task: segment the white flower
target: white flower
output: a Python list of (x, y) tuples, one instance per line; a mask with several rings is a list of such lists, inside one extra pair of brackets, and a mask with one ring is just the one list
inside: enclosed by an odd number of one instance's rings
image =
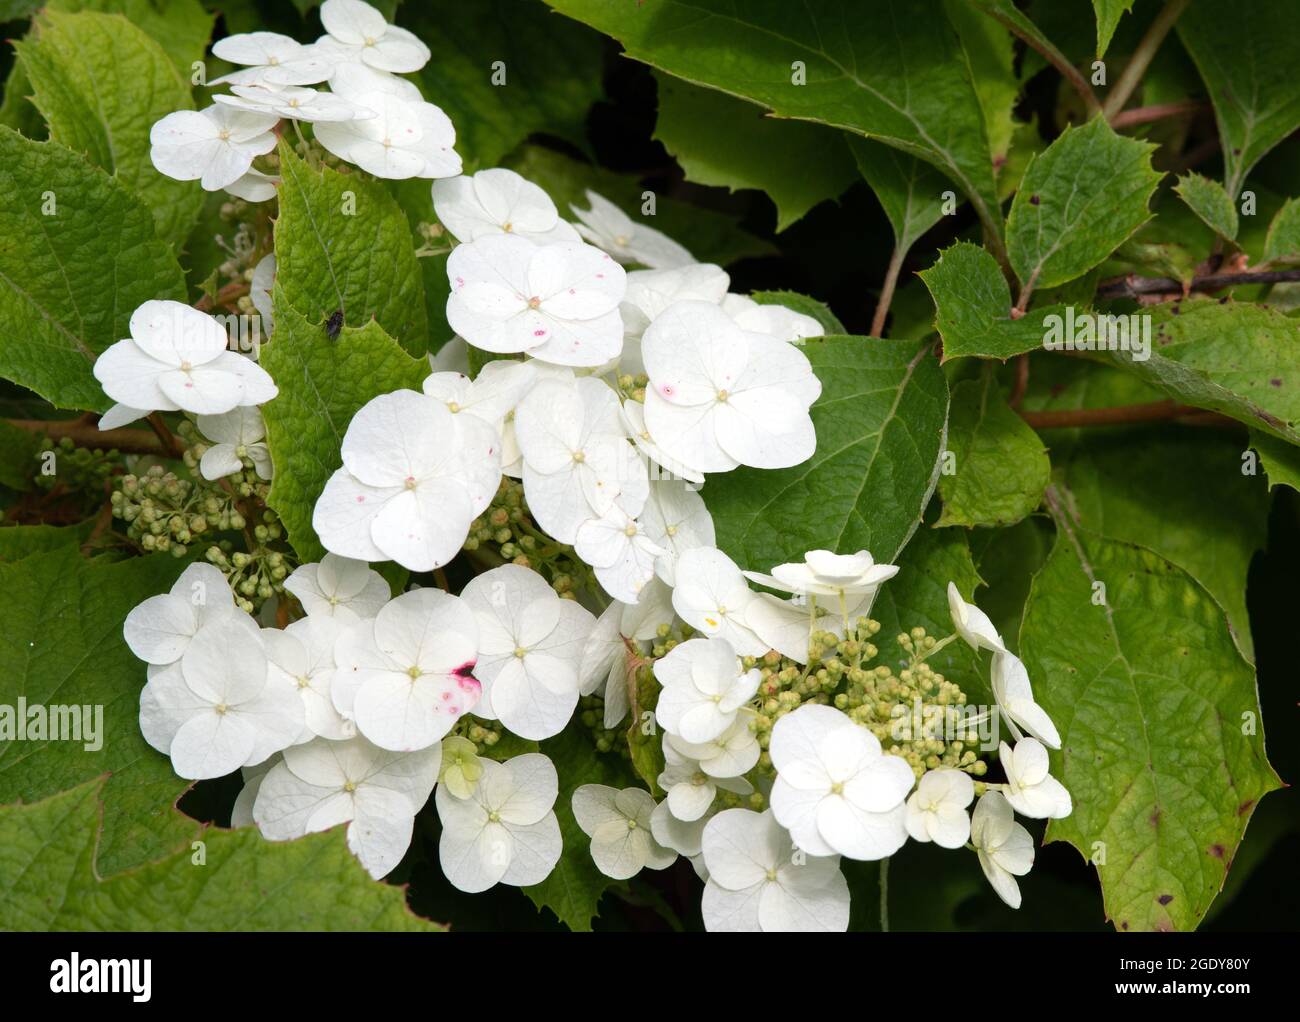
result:
[(437, 351), (427, 356), (432, 372), (436, 374), (447, 372), (453, 372), (463, 375), (467, 375), (471, 372), (468, 346), (463, 337), (453, 336), (450, 340), (446, 341)]
[(659, 724), (668, 732), (692, 743), (710, 742), (723, 734), (736, 721), (738, 712), (756, 693), (761, 680), (760, 671), (756, 668), (746, 671), (731, 644), (722, 638), (696, 638), (679, 644), (654, 664), (654, 674), (663, 687), (655, 713)]
[(364, 562), (327, 553), (320, 562), (301, 565), (284, 580), (284, 588), (299, 599), (307, 615), (333, 617), (342, 627), (363, 619), (374, 618), (391, 597), (390, 587), (383, 577)]
[(242, 767), (240, 771), (245, 784), (236, 799), (231, 812), (231, 828), (255, 826), (253, 810), (261, 784), (267, 773), (281, 760), (278, 752), (262, 763), (249, 767)]
[(595, 626), (594, 615), (573, 601), (561, 599), (540, 574), (522, 566), (507, 564), (476, 576), (465, 586), (461, 597), (476, 617), (479, 638), (476, 674), (484, 688), (476, 716), (499, 720), (512, 732), (529, 740), (543, 739), (559, 733), (572, 716), (579, 697), (579, 668), (584, 644)]
[(341, 555), (369, 561), (391, 559), (414, 571), (425, 571), (446, 563), (458, 554), (473, 519), (488, 506), (500, 482), (500, 441), (494, 429), (474, 416), (454, 416), (443, 403), (413, 391), (401, 390), (372, 399), (353, 417), (342, 442), (342, 467), (331, 476), (315, 506), (312, 525), (326, 548)]
[(816, 433), (808, 409), (821, 393), (821, 384), (803, 353), (790, 345), (741, 330), (717, 306), (695, 300), (675, 303), (648, 326), (642, 341), (642, 353), (649, 378), (645, 400), (645, 421), (652, 438), (668, 455), (702, 472), (730, 471), (740, 465), (774, 469), (795, 466), (811, 457), (816, 447)]
[(726, 639), (740, 656), (761, 656), (769, 648), (747, 624), (746, 618), (750, 605), (756, 598), (735, 563), (718, 549), (697, 548), (683, 552), (678, 559), (675, 571), (676, 582), (672, 596), (673, 607), (680, 618), (705, 635)]
[[(658, 844), (692, 860), (699, 873), (702, 866), (702, 841), (704, 828), (716, 813), (708, 812), (695, 820), (689, 821), (680, 820), (672, 814), (669, 804), (666, 800), (656, 806), (651, 816), (651, 832)], [(705, 873), (700, 879), (708, 879)]]
[(222, 572), (211, 564), (197, 562), (187, 566), (168, 593), (149, 597), (129, 612), (123, 626), (124, 639), (135, 657), (152, 665), (168, 665), (180, 660), (194, 637), (205, 624), (236, 613), (233, 594)]
[(904, 800), (916, 781), (911, 768), (901, 757), (883, 754), (877, 737), (834, 707), (808, 703), (778, 720), (772, 731), (769, 750), (777, 775), (771, 794), (772, 811), (800, 848), (813, 855), (841, 854), (858, 860), (877, 860), (894, 854), (906, 841)]
[(325, 0), (320, 9), (321, 22), (333, 44), (322, 48), (330, 58), (359, 60), (370, 67), (385, 72), (406, 73), (420, 70), (430, 59), (429, 48), (411, 32), (387, 23), (382, 14), (372, 6), (359, 0)]
[(261, 319), (262, 331), (268, 339), (273, 331), (273, 310), (271, 294), (275, 279), (277, 263), (273, 252), (263, 257), (255, 266), (250, 284), (249, 297)]
[(1023, 738), (1012, 748), (1005, 742), (1000, 743), (999, 758), (1007, 777), (1007, 785), (1003, 793), (1014, 810), (1022, 816), (1037, 819), (1057, 819), (1069, 816), (1073, 810), (1071, 796), (1062, 783), (1050, 775), (1048, 753), (1042, 743), (1033, 738)]
[(899, 569), (896, 565), (876, 564), (868, 551), (862, 550), (854, 554), (839, 555), (827, 550), (814, 550), (807, 553), (803, 562), (783, 564), (773, 568), (771, 575), (745, 571), (748, 578), (770, 588), (797, 594), (834, 597), (843, 600), (848, 596), (874, 595), (880, 585), (896, 575)]
[(375, 116), (375, 111), (360, 107), (339, 95), (314, 89), (292, 86), (236, 85), (231, 88), (233, 95), (217, 95), (213, 97), (216, 102), (238, 109), (308, 122), (347, 121), (369, 118)]
[(722, 300), (729, 283), (728, 274), (715, 264), (691, 264), (665, 269), (632, 271), (627, 274), (627, 289), (621, 310), (627, 334), (639, 338), (650, 323), (668, 308), (679, 301), (694, 300), (717, 304)]
[(356, 734), (355, 724), (342, 716), (332, 702), (332, 685), (335, 675), (334, 646), (343, 624), (325, 615), (298, 620), (283, 629), (265, 628), (261, 633), (269, 664), (270, 683), (286, 686), (302, 700), (305, 713), (305, 729), (298, 742), (305, 742), (316, 736), (335, 740), (350, 738)]
[(490, 168), (473, 174), (440, 179), (433, 183), (432, 192), (434, 208), (439, 220), (459, 242), (471, 242), (483, 236), (503, 233), (517, 235), (543, 244), (555, 241), (581, 241), (580, 237), (571, 225), (560, 219), (554, 203), (543, 189), (510, 170), (503, 168)]
[(311, 46), (303, 45), (290, 37), (272, 32), (260, 31), (229, 36), (215, 43), (212, 48), (213, 55), (232, 64), (244, 65), (249, 69), (235, 72), (209, 82), (212, 86), (230, 83), (274, 87), (311, 85), (325, 81), (330, 76), (333, 65)]
[(321, 121), (314, 126), (315, 137), (326, 150), (378, 177), (392, 179), (447, 177), (461, 173), (461, 159), (454, 149), (456, 139), (454, 126), (444, 112), (433, 104), (396, 95), (391, 91), (374, 90), (343, 93), (336, 83), (334, 89), (357, 108), (374, 112), (374, 117), (342, 121)]
[(721, 308), (743, 329), (752, 333), (765, 334), (783, 342), (800, 343), (805, 339), (824, 335), (825, 331), (819, 322), (811, 317), (794, 311), (778, 304), (761, 304), (746, 295), (728, 294), (721, 298)]
[(418, 589), (403, 594), (385, 605), (373, 620), (363, 620), (345, 629), (335, 644), (336, 671), (331, 688), (334, 704), (343, 716), (354, 721), (362, 734), (381, 748), (403, 751), (427, 748), (446, 734), (460, 716), (474, 708), (480, 697), (481, 685), (470, 673), (475, 664), (478, 629), (473, 613), (463, 601), (436, 589)]
[(615, 600), (601, 614), (585, 643), (579, 674), (581, 694), (589, 695), (603, 688), (605, 709), (604, 721), (606, 729), (612, 729), (624, 719), (630, 707), (627, 673), (629, 644), (636, 648), (638, 644), (654, 639), (659, 625), (670, 623), (673, 617), (670, 590), (661, 582), (653, 579), (642, 592), (638, 604), (626, 604)]
[(980, 864), (987, 879), (1004, 902), (1014, 909), (1020, 906), (1021, 896), (1015, 877), (1027, 874), (1032, 866), (1034, 855), (1033, 841), (1028, 831), (1014, 820), (1014, 814), (1010, 804), (998, 791), (988, 791), (980, 799), (972, 815), (971, 824), (971, 842), (975, 846)]
[(597, 868), (605, 875), (617, 880), (629, 879), (645, 868), (661, 871), (676, 861), (677, 853), (661, 845), (653, 835), (651, 821), (656, 805), (649, 793), (640, 788), (617, 789), (600, 784), (587, 784), (578, 787), (573, 794), (571, 804), (576, 822), (591, 839), (590, 851)]
[[(280, 179), (251, 168), (235, 181), (225, 187), (225, 191), (232, 195), (254, 203), (267, 201), (275, 196)], [(257, 297), (252, 298), (259, 312), (263, 312), (257, 304)], [(269, 255), (263, 259), (273, 259), (273, 255)], [(250, 296), (254, 295), (252, 288), (250, 288)], [(269, 305), (269, 294), (266, 300)]]
[(605, 250), (621, 263), (635, 263), (657, 269), (684, 266), (696, 262), (688, 250), (658, 230), (635, 222), (616, 205), (593, 191), (587, 189), (586, 196), (590, 209), (584, 210), (571, 206), (573, 212), (580, 222), (576, 226), (580, 234), (590, 242)]
[(647, 469), (624, 434), (615, 393), (597, 378), (585, 377), (571, 380), (545, 379), (539, 382), (520, 403), (515, 413), (515, 433), (524, 461), (523, 478), (527, 503), (539, 526), (559, 542), (573, 544), (580, 526), (590, 518), (607, 513), (616, 501), (629, 516), (639, 514), (648, 493)]
[(947, 591), (950, 613), (955, 630), (974, 650), (987, 649), (997, 652), (1005, 651), (1006, 647), (1001, 637), (986, 614), (976, 606), (963, 600), (955, 584), (949, 581)]
[(221, 414), (239, 406), (262, 404), (279, 394), (270, 376), (255, 362), (227, 348), (227, 333), (215, 319), (182, 303), (168, 300), (149, 300), (134, 310), (129, 323), (131, 337), (116, 342), (99, 356), (92, 371), (110, 398), (134, 409), (170, 411), (183, 410), (203, 415)]
[(447, 272), (451, 288), (446, 310), (449, 326), (474, 346), (495, 353), (525, 353), (552, 363), (573, 366), (599, 366), (618, 356), (622, 346), (623, 328), (618, 308), (626, 287), (626, 272), (605, 253), (581, 242), (558, 242), (542, 245), (513, 234), (490, 234), (456, 247), (448, 258)]
[[(540, 377), (535, 363), (498, 359), (486, 363), (473, 380), (461, 372), (447, 371), (435, 372), (425, 379), (422, 386), (424, 393), (442, 401), (453, 414), (466, 412), (474, 415), (493, 426), (499, 434), (503, 432), (506, 417), (512, 413), (526, 392)], [(503, 465), (507, 456), (503, 453)]]
[(639, 518), (642, 530), (651, 541), (662, 546), (663, 551), (654, 561), (655, 573), (669, 586), (675, 585), (675, 567), (678, 559), (684, 551), (701, 548), (715, 548), (716, 536), (713, 520), (702, 498), (696, 490), (677, 480), (658, 480), (651, 482), (649, 496)]
[(433, 788), (439, 771), (440, 746), (436, 744), (421, 751), (398, 753), (380, 749), (359, 736), (346, 741), (317, 740), (285, 751), (283, 761), (272, 767), (259, 785), (252, 814), (263, 835), (272, 840), (288, 840), (346, 823), (348, 846), (375, 879), (383, 877), (396, 867), (410, 844), (415, 814), (423, 807)]
[(869, 605), (874, 595), (858, 596), (845, 605), (844, 613), (832, 614), (827, 608), (816, 606), (814, 601), (799, 597), (786, 601), (767, 593), (758, 593), (745, 610), (745, 623), (758, 637), (764, 646), (777, 650), (784, 656), (801, 664), (808, 662), (809, 637), (813, 631), (828, 631), (843, 637), (845, 621), (854, 621)]
[(449, 736), (440, 743), (442, 750), (442, 763), (439, 773), (439, 783), (445, 785), (453, 796), (462, 799), (469, 798), (483, 772), (483, 766), (477, 754), (475, 745), (467, 739), (459, 736)]
[(562, 849), (562, 839), (553, 806), (558, 793), (558, 778), (552, 762), (544, 755), (532, 752), (501, 763), (482, 759), (483, 772), (471, 797), (461, 801), (442, 785), (436, 790), (435, 803), (443, 827), (439, 847), (440, 864), (448, 881), (461, 892), (478, 893), (500, 883), (516, 886), (533, 886), (546, 878), (558, 862)]
[(712, 778), (725, 779), (741, 777), (752, 769), (760, 757), (761, 749), (752, 726), (754, 712), (743, 708), (732, 724), (720, 735), (706, 742), (693, 743), (669, 733), (665, 734), (664, 743), (685, 758), (696, 761), (703, 772)]
[(621, 412), (626, 429), (640, 453), (658, 468), (648, 470), (651, 478), (669, 481), (673, 479), (684, 480), (697, 484), (705, 482), (703, 474), (668, 456), (655, 442), (645, 425), (644, 404), (627, 399), (621, 406)]
[(1059, 733), (1048, 715), (1035, 701), (1027, 671), (1022, 661), (1011, 652), (999, 651), (994, 653), (991, 668), (991, 686), (998, 705), (1009, 721), (1014, 736), (1020, 738), (1016, 725), (1051, 749), (1059, 749), (1061, 744)]
[(954, 769), (945, 768), (928, 770), (921, 778), (916, 790), (909, 797), (906, 804), (905, 824), (909, 835), (918, 842), (933, 842), (942, 847), (952, 849), (962, 847), (968, 840), (970, 833), (970, 817), (967, 808), (974, 799), (974, 784), (968, 774)]
[(265, 425), (260, 410), (255, 406), (243, 406), (219, 415), (199, 415), (196, 422), (201, 433), (214, 444), (204, 452), (200, 462), (200, 471), (205, 479), (216, 480), (242, 471), (244, 457), (251, 461), (259, 477), (270, 480), (274, 474), (269, 448), (263, 440), (266, 434)]
[(183, 778), (199, 780), (223, 776), (245, 765), (254, 765), (292, 744), (302, 733), (305, 718), (302, 700), (291, 689), (268, 682), (268, 663), (256, 626), (247, 615), (232, 613), (208, 622), (193, 636), (180, 660), (152, 674), (141, 694), (139, 722), (143, 735), (152, 747), (169, 755), (175, 772)]
[(711, 932), (843, 932), (848, 928), (850, 900), (847, 883), (839, 869), (839, 857), (796, 856), (790, 837), (777, 823), (770, 810), (760, 814), (746, 809), (731, 809), (719, 813), (706, 825), (701, 846), (708, 874), (702, 905), (705, 928)]
[(199, 180), (204, 190), (215, 191), (231, 185), (248, 172), (255, 158), (271, 152), (278, 142), (272, 130), (280, 118), (276, 114), (243, 110), (223, 104), (215, 104), (200, 111), (183, 110), (169, 114), (153, 124), (150, 134), (152, 164), (164, 175), (179, 180)]
[(667, 552), (643, 531), (639, 523), (628, 515), (617, 504), (610, 507), (601, 517), (589, 519), (578, 528), (574, 542), (574, 552), (585, 562), (593, 567), (595, 576), (607, 593), (615, 599), (627, 603), (637, 602), (643, 589), (655, 576), (655, 564)]
[(753, 786), (744, 777), (717, 777), (706, 773), (699, 761), (679, 751), (679, 747), (670, 741), (671, 736), (665, 734), (663, 748), (665, 759), (665, 768), (657, 778), (657, 783), (667, 794), (666, 802), (673, 817), (687, 823), (699, 820), (710, 810), (719, 789), (742, 795), (753, 793)]

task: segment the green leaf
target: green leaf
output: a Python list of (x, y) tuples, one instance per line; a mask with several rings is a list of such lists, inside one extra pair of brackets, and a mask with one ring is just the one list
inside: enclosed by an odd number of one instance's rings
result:
[[(1107, 540), (1075, 528), (1058, 515), (1058, 542), (1032, 587), (1021, 632), (1021, 651), (1038, 700), (1060, 728), (1063, 749), (1052, 754), (1052, 771), (1073, 794), (1073, 814), (1049, 823), (1045, 841), (1066, 840), (1090, 860), (1102, 845), (1106, 863), (1098, 867), (1107, 917), (1121, 930), (1187, 930), (1195, 927), (1220, 889), (1257, 799), (1281, 783), (1266, 760), (1254, 673), (1234, 647), (1217, 604), (1191, 577), (1148, 550)], [(1104, 583), (1104, 604), (1094, 603), (1097, 582)]]
[(0, 375), (36, 392), (57, 407), (105, 411), (111, 404), (90, 371), (97, 355), (128, 333), (129, 316), (141, 302), (152, 299), (186, 299), (181, 270), (169, 247), (157, 239), (151, 214), (126, 188), (62, 145), (29, 141), (8, 128), (0, 127), (0, 337)]
[(1132, 352), (1106, 352), (1105, 357), (1177, 400), (1226, 415), (1295, 444), (1300, 444), (1300, 323), (1275, 309), (1243, 303), (1198, 299), (1156, 306), (1151, 313), (1152, 349), (1147, 361), (1136, 361)]
[(1068, 282), (1099, 264), (1149, 219), (1148, 203), (1162, 176), (1151, 168), (1152, 144), (1117, 135), (1100, 116), (1082, 126), (1068, 128), (1044, 151), (1030, 162), (1013, 201), (1007, 224), (1007, 245), (1011, 264), (1023, 286), (1043, 289)]
[(856, 180), (856, 172), (839, 132), (807, 122), (771, 118), (761, 107), (657, 72), (658, 114), (654, 135), (677, 160), (689, 182), (731, 189), (758, 189), (770, 196), (777, 209), (776, 232), (781, 232), (822, 201), (837, 198)]
[(79, 547), (89, 536), (94, 524), (93, 519), (72, 526), (32, 525), (0, 526), (0, 562), (16, 561), (34, 554), (49, 552), (66, 546)]
[(103, 876), (170, 853), (192, 836), (199, 825), (172, 809), (190, 782), (177, 778), (167, 757), (147, 746), (138, 725), (139, 694), (145, 683), (145, 666), (126, 648), (121, 628), (128, 611), (148, 597), (168, 590), (184, 563), (164, 554), (105, 564), (81, 559), (76, 544), (63, 544), (45, 553), (36, 553), (0, 566), (0, 615), (6, 623), (0, 638), (0, 661), (9, 666), (0, 676), (0, 704), (17, 707), (20, 696), (29, 705), (80, 706), (84, 715), (101, 706), (98, 749), (86, 749), (86, 732), (82, 741), (0, 741), (0, 804), (41, 799), (107, 773), (111, 775), (104, 788), (103, 834), (96, 867)]
[(275, 297), (275, 341), (263, 347), (262, 364), (275, 380), (280, 394), (263, 407), (275, 472), (268, 502), (284, 522), (290, 542), (302, 561), (317, 560), (325, 553), (311, 525), (314, 505), (330, 476), (341, 464), (341, 441), (355, 412), (374, 397), (400, 389), (419, 389), (430, 368), (426, 360), (412, 358), (373, 321), (360, 328), (346, 328), (331, 342), (321, 321), (311, 322), (290, 305), (278, 275)]
[(151, 209), (160, 237), (175, 244), (182, 242), (198, 217), (205, 195), (195, 182), (174, 180), (156, 171), (150, 159), (150, 130), (154, 123), (173, 111), (193, 109), (189, 86), (158, 44), (120, 15), (94, 13), (65, 14), (49, 11), (36, 20), (31, 38), (16, 45), (18, 54), (34, 90), (33, 102), (49, 124), (51, 138), (78, 152), (126, 185)]
[(1131, 10), (1136, 0), (1092, 0), (1097, 22), (1097, 38), (1096, 55), (1099, 59), (1104, 56), (1120, 20), (1123, 15)]
[(775, 471), (744, 468), (712, 476), (702, 492), (717, 530), (717, 545), (746, 569), (768, 571), (775, 565), (800, 559), (808, 549), (827, 548), (846, 553), (868, 548), (878, 560), (888, 561), (900, 552), (914, 532), (935, 485), (947, 417), (947, 384), (928, 343), (835, 336), (807, 340), (802, 347), (822, 383), (822, 395), (810, 410), (817, 433), (817, 453), (802, 465)]
[(933, 164), (954, 180), (969, 197), (995, 243), (1001, 236), (1001, 220), (981, 105), (962, 51), (945, 17), (941, 0), (824, 0), (801, 4), (772, 2), (738, 5), (726, 0), (646, 0), (633, 8), (600, 0), (547, 0), (555, 9), (618, 38), (627, 55), (673, 75), (766, 106), (779, 116), (832, 125), (891, 144)]
[(231, 831), (212, 828), (203, 833), (202, 850), (186, 848), (164, 859), (103, 880), (95, 872), (101, 781), (91, 781), (35, 804), (0, 807), (0, 912), (7, 929), (26, 931), (349, 931), (368, 930), (425, 932), (444, 929), (409, 912), (401, 889), (371, 880), (347, 849), (344, 827), (285, 843), (267, 842), (252, 827)]
[[(571, 207), (590, 208), (585, 196), (586, 189), (594, 190), (620, 207), (635, 220), (643, 220), (646, 191), (634, 178), (574, 160), (553, 150), (535, 145), (525, 145), (505, 160), (503, 164), (543, 188), (555, 202), (562, 217), (572, 219)], [(772, 255), (777, 251), (774, 245), (739, 228), (734, 217), (649, 192), (654, 196), (654, 212), (648, 223), (687, 247), (698, 261), (725, 266), (742, 258)]]
[[(1047, 436), (1057, 480), (1067, 487), (1072, 512), (1084, 528), (1113, 540), (1143, 545), (1184, 570), (1206, 588), (1224, 610), (1232, 634), (1244, 656), (1254, 659), (1246, 600), (1247, 576), (1254, 553), (1263, 547), (1267, 536), (1268, 502), (1264, 483), (1247, 471), (1240, 439), (1218, 430), (1192, 430), (1180, 425), (1148, 426), (1104, 430), (1053, 430)], [(1132, 392), (1133, 378), (1105, 365), (1087, 363), (1070, 366), (1072, 372), (1051, 381), (1052, 400), (1033, 407), (1062, 410), (1142, 403), (1158, 396)], [(1296, 450), (1270, 437), (1278, 447)]]
[(1057, 306), (1031, 310), (1021, 318), (1013, 318), (1010, 289), (995, 260), (984, 248), (967, 242), (958, 242), (942, 252), (934, 265), (918, 274), (930, 292), (937, 310), (936, 325), (943, 342), (943, 361), (966, 356), (1007, 359), (1042, 347), (1049, 327), (1044, 321), (1048, 315), (1062, 315), (1064, 310)]
[(1237, 210), (1233, 201), (1221, 184), (1204, 176), (1190, 172), (1178, 180), (1175, 190), (1193, 212), (1219, 235), (1229, 241), (1235, 240), (1239, 227)]
[(1267, 0), (1242, 0), (1232, 5), (1192, 3), (1177, 21), (1178, 33), (1208, 88), (1214, 109), (1223, 151), (1226, 191), (1236, 201), (1252, 168), (1269, 151), (1300, 126), (1300, 84), (1292, 70), (1300, 63), (1300, 24), (1293, 12)]
[(849, 145), (860, 172), (874, 192), (893, 228), (896, 252), (907, 252), (918, 238), (936, 224), (943, 215), (943, 194), (948, 188), (948, 181), (927, 164), (896, 149), (864, 139), (850, 137)]
[[(188, 82), (191, 78), (194, 62), (203, 60), (214, 17), (205, 11), (199, 0), (170, 0), (164, 5), (154, 0), (47, 0), (31, 7), (72, 13), (87, 11), (122, 14), (127, 20), (161, 45), (182, 78)], [(3, 100), (0, 104), (0, 122), (35, 139), (44, 135), (44, 126), (39, 115), (28, 99), (33, 88), (21, 63), (14, 64), (5, 83)]]
[(558, 136), (585, 148), (587, 110), (603, 95), (599, 70), (602, 59), (602, 40), (595, 32), (553, 15), (539, 3), (522, 3), (517, 0), (478, 0), (471, 4), (428, 1), (403, 8), (403, 24), (418, 35), (436, 55), (417, 75), (427, 99), (441, 107), (454, 122), (458, 136), (456, 149), (464, 159), (467, 172), (494, 165), (529, 136), (539, 133)]
[[(1250, 430), (1250, 445), (1258, 455), (1267, 476), (1269, 490), (1284, 484), (1300, 493), (1300, 449), (1273, 436), (1254, 430)], [(0, 530), (0, 537), (4, 531)]]
[[(882, 625), (875, 643), (884, 650), (893, 650), (895, 636), (920, 626), (938, 640), (953, 633), (947, 594), (947, 583), (954, 582), (965, 599), (973, 601), (976, 588), (984, 585), (973, 563), (968, 534), (963, 530), (922, 528), (896, 561), (900, 569), (898, 575), (883, 587), (871, 609), (871, 617)], [(971, 704), (991, 701), (991, 693), (978, 655), (963, 641), (950, 642), (926, 661), (933, 669), (960, 686)], [(889, 655), (881, 655), (880, 662), (889, 662)]]
[(1265, 244), (1264, 259), (1268, 262), (1282, 261), (1293, 262), (1300, 260), (1300, 199), (1288, 199), (1275, 215), (1269, 226)]
[(213, 27), (214, 15), (206, 10), (200, 0), (166, 0), (165, 4), (154, 0), (50, 0), (41, 5), (47, 9), (70, 12), (91, 11), (121, 15), (160, 45), (184, 80), (188, 82), (193, 74), (193, 63), (204, 59), (207, 46)]
[(1004, 161), (1011, 145), (1015, 127), (1013, 112), (1021, 88), (1014, 72), (1015, 53), (1013, 37), (1005, 27), (965, 0), (944, 0), (945, 12), (959, 39), (970, 67), (972, 80), (981, 105), (990, 154), (996, 170)]
[(39, 467), (36, 459), (40, 444), (39, 436), (0, 419), (0, 485), (22, 492), (32, 489), (35, 475)]
[(1032, 48), (1025, 58), (1026, 62), (1038, 61), (1034, 66), (1041, 67), (1042, 59), (1038, 54), (1050, 55), (1056, 64), (1072, 65), (1076, 63), (1060, 51), (1034, 22), (1018, 8), (1013, 0), (970, 0), (974, 5), (1000, 22)]
[(382, 329), (415, 356), (427, 352), (427, 324), (420, 267), (414, 254), (415, 244), (407, 218), (382, 183), (327, 168), (312, 169), (283, 141), (279, 149), (282, 183), (279, 190), (279, 216), (275, 228), (276, 280), (286, 299), (309, 321), (322, 322), (341, 309), (347, 326), (362, 327), (374, 319)]
[(795, 292), (794, 291), (754, 291), (749, 296), (759, 305), (779, 305), (814, 319), (822, 326), (826, 334), (844, 334), (845, 329), (833, 312), (823, 303), (811, 297)]
[(1050, 477), (1050, 463), (1041, 439), (1005, 401), (991, 372), (984, 372), (980, 379), (964, 381), (953, 388), (949, 418), (948, 451), (954, 455), (954, 474), (940, 474), (939, 489), (945, 508), (936, 526), (1009, 526), (1021, 520), (1038, 506)]
[(601, 784), (622, 789), (628, 782), (627, 773), (613, 754), (599, 754), (579, 721), (558, 735), (540, 743), (540, 749), (555, 765), (560, 783), (554, 810), (559, 822), (563, 844), (562, 854), (556, 867), (542, 883), (522, 889), (537, 907), (549, 909), (572, 931), (589, 932), (602, 895), (615, 882), (596, 867), (590, 853), (591, 840), (578, 825), (572, 813), (571, 802), (574, 790), (584, 784)]

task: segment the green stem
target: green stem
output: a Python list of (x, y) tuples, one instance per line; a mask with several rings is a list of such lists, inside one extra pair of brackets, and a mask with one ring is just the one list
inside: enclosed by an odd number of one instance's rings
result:
[(880, 860), (879, 873), (880, 905), (880, 926), (881, 932), (889, 932), (888, 899), (888, 870), (890, 859), (887, 857)]
[(1189, 4), (1189, 0), (1168, 0), (1164, 7), (1156, 17), (1141, 40), (1117, 82), (1106, 97), (1101, 111), (1109, 122), (1121, 111), (1139, 84), (1156, 52), (1175, 23)]

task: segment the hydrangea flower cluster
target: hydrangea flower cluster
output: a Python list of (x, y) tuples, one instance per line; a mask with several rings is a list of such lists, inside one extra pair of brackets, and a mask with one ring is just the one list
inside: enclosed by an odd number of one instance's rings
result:
[[(861, 552), (808, 551), (801, 561), (745, 572), (722, 550), (701, 491), (711, 473), (793, 467), (813, 457), (818, 440), (810, 412), (822, 385), (800, 345), (823, 330), (811, 317), (729, 292), (729, 276), (594, 193), (568, 223), (544, 190), (504, 167), (461, 176), (452, 123), (400, 74), (420, 69), (429, 49), (360, 0), (326, 0), (320, 11), (327, 35), (310, 46), (264, 31), (224, 39), (213, 52), (243, 68), (213, 83), (231, 87), (205, 111), (173, 113), (153, 127), (153, 161), (162, 172), (259, 202), (276, 194), (268, 156), (281, 120), (311, 123), (318, 145), (378, 178), (432, 177), (432, 208), (449, 236), (447, 321), (458, 336), (435, 358), (421, 388), (377, 395), (354, 415), (341, 442), (341, 463), (316, 500), (312, 524), (328, 554), (304, 565), (214, 547), (165, 594), (147, 599), (126, 619), (127, 644), (148, 665), (140, 728), (182, 777), (199, 780), (241, 771), (245, 782), (231, 821), (282, 841), (345, 824), (349, 846), (373, 877), (389, 874), (409, 848), (415, 818), (431, 798), (441, 825), (438, 854), (447, 881), (464, 892), (541, 883), (563, 855), (557, 768), (543, 752), (496, 753), (497, 736), (543, 742), (569, 727), (585, 698), (600, 706), (599, 723), (634, 753), (643, 786), (578, 785), (567, 802), (598, 869), (617, 881), (688, 858), (703, 881), (703, 917), (709, 930), (845, 930), (850, 898), (840, 859), (884, 860), (911, 840), (974, 850), (995, 891), (1014, 908), (1034, 850), (1016, 819), (1066, 816), (1071, 797), (1050, 774), (1046, 750), (1061, 739), (1033, 695), (1027, 672), (983, 613), (949, 586), (954, 635), (937, 641), (918, 630), (898, 637), (908, 665), (897, 676), (877, 658), (872, 602), (898, 569)], [(196, 441), (184, 458), (194, 481), (148, 477), (114, 504), (157, 537), (205, 532), (207, 513), (224, 529), (248, 526), (240, 499), (264, 494), (275, 468), (259, 406), (276, 397), (274, 381), (252, 360), (230, 351), (214, 319), (178, 303), (146, 302), (94, 370), (117, 406), (104, 428), (156, 411), (189, 413)], [(957, 710), (966, 696), (925, 661), (955, 639), (992, 653), (991, 688), (1014, 741), (999, 746), (1005, 782), (991, 783), (972, 743), (920, 733), (903, 719), (913, 700)], [(387, 561), (439, 581), (396, 594), (370, 564)], [(462, 554), (480, 571), (454, 596), (438, 570)], [(252, 302), (263, 310), (274, 264), (262, 259), (254, 273)], [(467, 349), (491, 358), (471, 377)], [(251, 538), (272, 539), (273, 515)]]

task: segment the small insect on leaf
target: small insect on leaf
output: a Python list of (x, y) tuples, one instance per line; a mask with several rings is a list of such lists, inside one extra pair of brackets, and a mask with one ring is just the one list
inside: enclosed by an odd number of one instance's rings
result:
[(338, 308), (328, 319), (325, 326), (327, 337), (332, 341), (337, 340), (344, 322), (344, 318), (342, 310)]

